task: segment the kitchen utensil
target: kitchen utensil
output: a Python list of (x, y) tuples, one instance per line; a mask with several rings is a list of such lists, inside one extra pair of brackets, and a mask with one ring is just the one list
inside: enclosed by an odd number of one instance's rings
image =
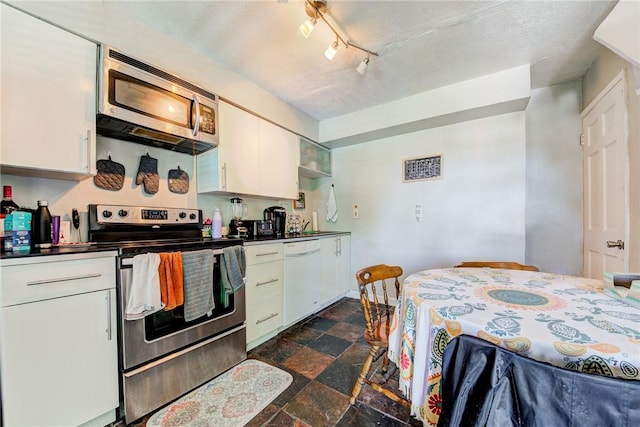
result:
[(109, 154), (108, 159), (101, 159), (96, 162), (96, 168), (97, 172), (94, 178), (94, 184), (98, 187), (106, 190), (115, 191), (122, 189), (125, 176), (125, 167), (121, 164), (111, 160), (111, 154)]
[(169, 170), (168, 175), (168, 184), (169, 190), (173, 193), (180, 194), (184, 194), (188, 193), (189, 187), (189, 177), (188, 173), (180, 168), (180, 166), (177, 166), (177, 169), (173, 169)]
[(148, 152), (142, 156), (141, 155), (139, 167), (136, 179), (136, 184), (138, 185), (143, 184), (144, 190), (147, 194), (154, 194), (158, 192), (159, 186), (158, 164), (158, 160), (150, 156)]
[(80, 229), (80, 218), (78, 210), (74, 208), (73, 210), (72, 208), (72, 223), (77, 235), (77, 242), (81, 242), (79, 227)]

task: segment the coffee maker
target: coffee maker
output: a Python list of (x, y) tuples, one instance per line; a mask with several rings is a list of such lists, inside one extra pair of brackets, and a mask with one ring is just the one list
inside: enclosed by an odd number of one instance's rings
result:
[(284, 237), (286, 230), (286, 211), (284, 207), (278, 206), (272, 206), (265, 209), (263, 213), (264, 215), (264, 220), (268, 220), (272, 221), (273, 227), (273, 233), (276, 238), (280, 237)]

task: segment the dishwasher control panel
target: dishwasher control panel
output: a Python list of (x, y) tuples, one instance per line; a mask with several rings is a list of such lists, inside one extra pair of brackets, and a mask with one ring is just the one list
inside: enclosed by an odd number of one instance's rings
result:
[(317, 238), (313, 240), (308, 240), (296, 242), (288, 243), (284, 244), (284, 252), (285, 258), (289, 257), (293, 257), (305, 255), (314, 253), (320, 251), (320, 242)]

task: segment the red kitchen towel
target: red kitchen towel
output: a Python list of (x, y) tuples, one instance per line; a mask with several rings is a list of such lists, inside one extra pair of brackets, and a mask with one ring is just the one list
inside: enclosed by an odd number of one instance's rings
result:
[(159, 253), (160, 257), (159, 272), (161, 299), (165, 306), (165, 311), (171, 310), (184, 303), (183, 271), (182, 260), (182, 252), (171, 252), (169, 253)]

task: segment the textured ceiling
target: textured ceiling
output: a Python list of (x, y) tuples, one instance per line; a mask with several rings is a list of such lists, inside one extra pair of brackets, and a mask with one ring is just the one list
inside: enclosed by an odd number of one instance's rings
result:
[(299, 33), (298, 26), (307, 18), (303, 0), (221, 1), (128, 1), (114, 2), (122, 9), (179, 40), (218, 63), (252, 81), (264, 89), (315, 118), (321, 120), (357, 111), (457, 82), (530, 63), (533, 88), (560, 83), (581, 77), (595, 58), (599, 45), (592, 38), (593, 33), (617, 1), (597, 0), (564, 1), (375, 1), (329, 0), (327, 10), (346, 39), (380, 55), (372, 58), (366, 75), (362, 76), (354, 70), (366, 55), (355, 48), (340, 49), (332, 62), (322, 54), (336, 37), (322, 21), (307, 40)]

